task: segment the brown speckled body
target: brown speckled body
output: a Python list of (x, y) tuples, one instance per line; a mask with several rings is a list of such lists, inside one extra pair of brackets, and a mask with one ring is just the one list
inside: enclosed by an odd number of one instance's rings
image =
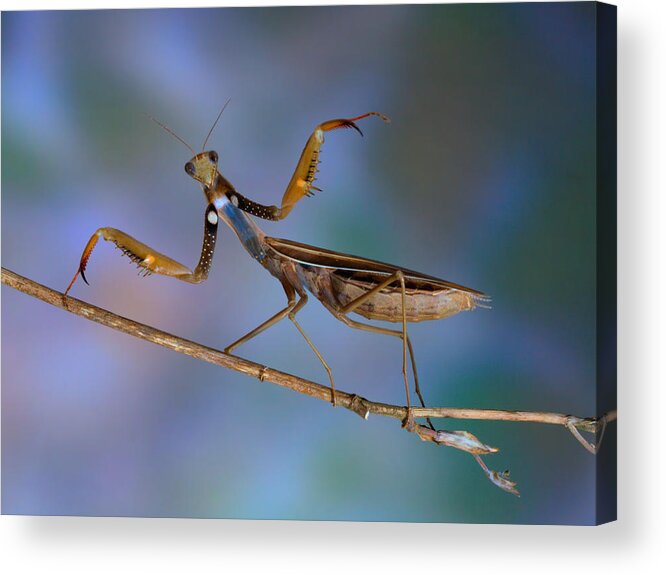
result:
[[(476, 304), (474, 297), (468, 293), (452, 289), (431, 289), (406, 286), (405, 293), (406, 297), (405, 313), (409, 322), (443, 319), (459, 312), (473, 309)], [(355, 309), (354, 312), (368, 319), (395, 322), (401, 321), (402, 313), (400, 288), (385, 288)], [(344, 306), (363, 295), (379, 283), (370, 276), (366, 278), (342, 277), (334, 272), (330, 274), (334, 292), (340, 305)]]
[[(308, 139), (279, 207), (259, 204), (238, 193), (230, 182), (218, 170), (218, 154), (212, 150), (203, 151), (193, 156), (184, 166), (186, 173), (200, 183), (207, 202), (204, 218), (204, 234), (199, 261), (194, 271), (120, 230), (106, 227), (100, 228), (92, 235), (82, 254), (78, 270), (66, 290), (67, 294), (80, 274), (86, 282), (85, 270), (92, 251), (100, 238), (113, 243), (138, 266), (142, 274), (156, 273), (190, 283), (199, 283), (207, 279), (213, 261), (219, 220), (223, 221), (232, 229), (247, 252), (282, 284), (288, 304), (267, 320), (225, 348), (227, 354), (286, 317), (292, 321), (327, 371), (331, 386), (331, 400), (335, 405), (335, 387), (331, 369), (296, 319), (296, 314), (308, 301), (308, 291), (325, 306), (332, 315), (352, 328), (401, 338), (403, 350), (403, 374), (408, 409), (410, 405), (407, 359), (409, 353), (415, 386), (421, 405), (425, 406), (419, 387), (412, 347), (407, 332), (407, 323), (446, 318), (459, 312), (474, 309), (490, 299), (482, 293), (460, 285), (394, 265), (285, 240), (266, 236), (251, 216), (277, 221), (287, 216), (301, 199), (319, 190), (314, 184), (325, 132), (341, 128), (351, 128), (361, 132), (355, 122), (372, 115), (388, 121), (382, 114), (371, 112), (354, 118), (330, 120), (318, 125)], [(402, 323), (402, 330), (376, 326), (352, 320), (347, 315), (353, 312), (367, 319)]]
[[(268, 249), (265, 265), (274, 276), (286, 280), (297, 289), (306, 289), (328, 309), (335, 314), (341, 312), (344, 307), (369, 292), (397, 270), (403, 271), (405, 280), (405, 311), (407, 321), (412, 322), (442, 319), (463, 311), (471, 310), (489, 299), (480, 292), (396, 266), (285, 240), (267, 237), (265, 243)], [(400, 286), (397, 282), (378, 291), (352, 311), (368, 319), (395, 322), (402, 322), (402, 295)], [(340, 265), (333, 267), (333, 260), (338, 260)]]

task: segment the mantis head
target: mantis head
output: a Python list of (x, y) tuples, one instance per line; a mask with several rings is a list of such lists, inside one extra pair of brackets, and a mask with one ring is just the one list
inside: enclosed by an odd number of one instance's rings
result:
[[(188, 162), (184, 166), (186, 173), (202, 184), (206, 187), (213, 187), (217, 173), (218, 155), (216, 151), (203, 151), (196, 155)], [(202, 149), (205, 149), (208, 141), (220, 118), (230, 100), (227, 100), (210, 129), (203, 143)]]
[(195, 155), (190, 161), (185, 164), (184, 168), (187, 174), (207, 187), (213, 187), (214, 182), (217, 174), (218, 154), (214, 151), (205, 151)]
[[(194, 155), (190, 161), (184, 165), (186, 173), (206, 187), (213, 187), (217, 173), (218, 155), (216, 151), (203, 151), (197, 154), (191, 146), (167, 126), (163, 124), (153, 117), (147, 114), (148, 117), (188, 148)], [(202, 149), (205, 149), (208, 141), (221, 116), (230, 100), (227, 100), (209, 131), (203, 143)]]

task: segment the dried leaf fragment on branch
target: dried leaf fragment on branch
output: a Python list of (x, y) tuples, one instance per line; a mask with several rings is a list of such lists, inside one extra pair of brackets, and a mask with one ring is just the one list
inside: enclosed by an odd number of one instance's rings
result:
[[(242, 373), (323, 401), (330, 401), (330, 389), (326, 386), (252, 362), (142, 324), (74, 298), (69, 297), (2, 267), (2, 283), (73, 314), (194, 358)], [(423, 440), (464, 451), (473, 456), (491, 482), (504, 491), (517, 495), (516, 483), (510, 480), (508, 471), (498, 472), (489, 469), (480, 457), (498, 452), (498, 448), (487, 445), (467, 431), (435, 430), (407, 419), (408, 411), (406, 407), (371, 401), (358, 395), (337, 390), (338, 406), (343, 407), (366, 419), (370, 414), (393, 418), (404, 423), (404, 428)], [(436, 407), (432, 408), (411, 408), (411, 418), (437, 418), (529, 422), (563, 426), (592, 453), (597, 453), (607, 424), (617, 419), (617, 412), (613, 410), (598, 418), (583, 418), (559, 413)], [(592, 433), (598, 436), (595, 444), (583, 438), (581, 431)]]

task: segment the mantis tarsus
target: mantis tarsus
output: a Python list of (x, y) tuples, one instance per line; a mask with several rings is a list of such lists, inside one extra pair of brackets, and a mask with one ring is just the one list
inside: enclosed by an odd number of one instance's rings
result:
[[(353, 128), (363, 135), (355, 122), (370, 116), (376, 116), (387, 122), (391, 120), (377, 112), (370, 112), (354, 118), (329, 120), (318, 125), (308, 139), (279, 207), (261, 205), (239, 194), (234, 187), (218, 170), (218, 154), (211, 150), (196, 153), (187, 143), (165, 126), (161, 125), (191, 150), (194, 155), (185, 165), (185, 172), (201, 184), (207, 203), (204, 218), (204, 236), (200, 259), (194, 271), (119, 230), (107, 227), (98, 229), (91, 237), (83, 252), (77, 272), (66, 290), (67, 294), (80, 274), (86, 283), (85, 270), (91, 254), (99, 238), (112, 242), (147, 275), (154, 273), (172, 277), (190, 283), (200, 283), (207, 279), (215, 249), (218, 223), (220, 218), (234, 231), (247, 252), (281, 283), (287, 298), (287, 305), (260, 325), (228, 346), (224, 352), (230, 352), (288, 316), (326, 369), (330, 382), (332, 404), (336, 403), (335, 385), (330, 367), (296, 319), (296, 314), (307, 304), (309, 291), (336, 318), (355, 329), (397, 337), (402, 340), (402, 372), (404, 380), (408, 413), (411, 407), (407, 363), (409, 353), (416, 392), (423, 406), (412, 345), (407, 333), (407, 323), (445, 318), (463, 311), (485, 306), (490, 299), (482, 292), (398, 266), (268, 236), (260, 229), (250, 215), (269, 220), (283, 220), (302, 198), (319, 190), (314, 184), (325, 132), (341, 128)], [(391, 329), (360, 322), (348, 317), (352, 312), (370, 320), (382, 320), (401, 324), (401, 329)], [(202, 145), (203, 150), (220, 116), (221, 111)]]

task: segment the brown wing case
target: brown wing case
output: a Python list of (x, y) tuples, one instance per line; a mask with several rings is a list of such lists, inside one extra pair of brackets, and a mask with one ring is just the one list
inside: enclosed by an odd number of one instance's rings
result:
[(484, 293), (477, 290), (399, 266), (330, 250), (279, 238), (266, 237), (266, 241), (268, 245), (281, 255), (289, 259), (308, 265), (323, 267), (361, 271), (372, 273), (391, 274), (398, 270), (402, 271), (407, 279), (417, 280), (433, 286), (464, 291), (484, 299), (490, 299)]

